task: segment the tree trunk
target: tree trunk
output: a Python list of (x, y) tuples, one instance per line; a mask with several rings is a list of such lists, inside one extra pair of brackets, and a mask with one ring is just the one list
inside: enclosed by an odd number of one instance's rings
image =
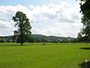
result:
[(21, 47), (23, 45), (22, 41), (21, 43)]

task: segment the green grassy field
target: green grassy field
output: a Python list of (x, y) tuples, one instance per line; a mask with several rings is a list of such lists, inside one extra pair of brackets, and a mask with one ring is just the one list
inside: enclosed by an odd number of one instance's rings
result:
[(19, 44), (11, 43), (0, 43), (0, 68), (83, 68), (81, 67), (80, 67), (83, 62), (84, 62), (86, 58), (89, 60), (90, 60), (90, 44), (84, 43), (60, 43), (62, 44), (58, 43), (54, 44), (48, 43), (46, 45), (42, 45), (41, 43), (28, 44), (24, 44), (24, 46), (20, 46)]

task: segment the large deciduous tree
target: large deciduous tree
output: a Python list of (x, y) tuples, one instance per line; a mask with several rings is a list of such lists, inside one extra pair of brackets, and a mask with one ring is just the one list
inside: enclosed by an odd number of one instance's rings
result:
[(17, 37), (17, 42), (21, 43), (22, 46), (23, 44), (23, 43), (28, 41), (29, 39), (30, 41), (31, 32), (31, 28), (29, 20), (26, 15), (27, 14), (22, 13), (24, 12), (18, 11), (15, 15), (16, 16), (13, 16), (12, 20), (13, 18), (14, 22), (16, 22), (15, 26), (19, 29), (16, 30), (17, 34), (18, 32)]
[[(83, 23), (83, 28), (82, 30), (81, 33), (79, 33), (79, 36), (83, 35), (82, 36), (85, 42), (90, 42), (90, 0), (81, 0), (80, 7), (81, 8), (81, 13), (82, 13), (82, 20), (81, 23)], [(84, 1), (83, 3), (82, 1)], [(80, 35), (80, 34), (82, 34)]]

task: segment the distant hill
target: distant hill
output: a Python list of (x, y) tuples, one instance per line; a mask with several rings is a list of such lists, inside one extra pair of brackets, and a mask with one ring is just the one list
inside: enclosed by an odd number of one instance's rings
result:
[(53, 36), (49, 36), (37, 34), (33, 34), (32, 37), (40, 39), (46, 39), (51, 40), (54, 39), (52, 40), (60, 39), (64, 39), (62, 40), (68, 39), (66, 40), (70, 39), (71, 40), (76, 38), (68, 37), (63, 37)]
[[(66, 41), (75, 39), (76, 38), (68, 37), (63, 37), (53, 36), (49, 36), (37, 34), (32, 34), (32, 38), (34, 38), (34, 40), (38, 40), (39, 43), (41, 39), (42, 40), (45, 41), (45, 40), (54, 42), (59, 41), (59, 42), (62, 41)], [(13, 40), (13, 36), (0, 36), (0, 40), (2, 41), (2, 40), (6, 41), (10, 41)]]

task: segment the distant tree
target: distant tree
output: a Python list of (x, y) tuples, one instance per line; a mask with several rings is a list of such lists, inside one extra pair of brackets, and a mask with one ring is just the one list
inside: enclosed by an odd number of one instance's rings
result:
[(24, 12), (19, 11), (15, 14), (16, 15), (12, 17), (14, 18), (12, 18), (14, 22), (16, 22), (15, 26), (19, 27), (18, 28), (17, 30), (18, 34), (17, 41), (22, 44), (20, 45), (23, 45), (23, 43), (28, 41), (31, 35), (31, 30), (30, 32), (31, 28), (30, 23), (28, 18), (27, 18), (26, 14), (22, 13)]
[(35, 38), (34, 37), (30, 37), (30, 40), (27, 42), (34, 43), (35, 42)]
[(1, 38), (0, 42), (4, 42), (3, 38), (2, 40)]

